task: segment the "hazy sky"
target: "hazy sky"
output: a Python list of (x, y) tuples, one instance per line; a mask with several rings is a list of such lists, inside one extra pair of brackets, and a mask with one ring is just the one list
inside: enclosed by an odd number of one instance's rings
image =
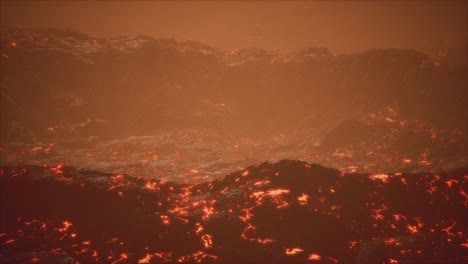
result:
[(44, 27), (71, 28), (97, 36), (110, 36), (144, 34), (159, 38), (174, 37), (179, 40), (197, 40), (224, 49), (253, 46), (276, 51), (285, 52), (309, 46), (325, 46), (337, 53), (358, 51), (375, 47), (392, 47), (428, 49), (428, 45), (438, 45), (442, 43), (454, 44), (460, 46), (466, 43), (468, 19), (468, 1), (385, 1), (338, 1), (334, 2), (316, 1), (256, 1), (252, 2), (240, 1), (117, 1), (36, 1), (32, 2), (18, 1), (1, 1), (1, 26)]

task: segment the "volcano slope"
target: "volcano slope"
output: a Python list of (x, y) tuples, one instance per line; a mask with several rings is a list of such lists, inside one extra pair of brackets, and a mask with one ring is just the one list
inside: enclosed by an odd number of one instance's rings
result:
[(328, 127), (339, 120), (355, 118), (390, 107), (396, 110), (406, 119), (425, 121), (438, 128), (466, 130), (466, 109), (467, 65), (452, 65), (436, 61), (429, 55), (413, 50), (386, 48), (368, 50), (360, 53), (335, 55), (325, 47), (311, 47), (286, 55), (255, 48), (224, 51), (193, 41), (180, 42), (173, 39), (156, 39), (146, 36), (99, 38), (71, 30), (55, 29), (29, 29), (14, 28), (1, 30), (0, 76), (2, 117), (0, 129), (4, 142), (31, 141), (35, 138), (46, 139), (51, 133), (64, 138), (85, 138), (91, 136), (110, 138), (153, 134), (160, 131), (188, 128), (195, 129), (213, 129), (234, 136), (274, 136), (296, 129)]
[[(435, 172), (463, 167), (466, 160), (466, 110), (467, 64), (450, 64), (431, 55), (412, 50), (388, 48), (373, 49), (354, 54), (334, 54), (325, 47), (310, 47), (285, 55), (256, 48), (225, 51), (197, 42), (171, 39), (155, 39), (144, 35), (101, 38), (70, 30), (48, 29), (1, 28), (0, 83), (0, 165), (48, 165), (64, 164), (104, 172), (111, 172), (188, 183), (208, 181), (254, 164), (285, 159), (304, 160), (352, 173), (409, 172)], [(460, 52), (448, 57), (463, 57)]]
[(189, 185), (147, 179), (120, 174), (106, 174), (73, 167), (21, 166), (2, 166), (1, 171), (1, 184), (2, 232), (0, 236), (1, 253), (0, 262), (7, 263), (325, 263), (463, 263), (468, 255), (467, 224), (467, 169), (438, 173), (350, 174), (301, 161), (283, 160), (276, 163), (263, 163), (209, 182)]

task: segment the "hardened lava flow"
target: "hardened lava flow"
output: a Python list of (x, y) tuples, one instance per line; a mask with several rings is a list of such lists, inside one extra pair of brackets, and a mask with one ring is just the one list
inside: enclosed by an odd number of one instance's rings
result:
[(264, 163), (206, 183), (192, 184), (180, 184), (120, 174), (108, 174), (60, 165), (56, 167), (40, 166), (5, 166), (1, 168), (1, 183), (3, 232), (0, 236), (1, 251), (0, 260), (4, 263), (424, 263), (429, 262), (462, 263), (468, 254), (467, 219), (466, 211), (468, 171), (460, 170), (438, 173), (361, 174), (344, 172), (298, 161), (285, 160), (275, 163)]

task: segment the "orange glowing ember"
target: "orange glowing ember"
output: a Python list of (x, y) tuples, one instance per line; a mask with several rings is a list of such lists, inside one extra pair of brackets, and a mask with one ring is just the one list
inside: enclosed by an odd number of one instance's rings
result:
[(407, 230), (411, 233), (417, 233), (418, 231), (418, 230), (417, 226), (408, 224), (407, 226)]
[(426, 160), (423, 160), (419, 161), (419, 164), (423, 166), (428, 166), (432, 164), (432, 163)]
[(123, 253), (121, 254), (119, 259), (111, 263), (114, 264), (115, 264), (125, 260), (128, 259), (128, 255), (125, 253)]
[(371, 175), (370, 174), (369, 179), (374, 180), (379, 180), (385, 183), (389, 182), (388, 181), (388, 179), (389, 175), (385, 174), (373, 174), (375, 175)]
[(168, 225), (170, 224), (169, 216), (165, 215), (161, 215), (160, 218), (161, 219), (163, 224)]
[(392, 238), (390, 239), (388, 239), (383, 242), (387, 245), (394, 245), (398, 246), (403, 244), (401, 243), (396, 240)]
[(264, 181), (259, 181), (254, 183), (254, 185), (258, 186), (262, 186), (270, 183), (270, 181), (268, 180), (262, 180)]
[(267, 244), (275, 242), (273, 239), (269, 238), (264, 238), (266, 239), (259, 239), (253, 240), (261, 244)]
[(296, 199), (298, 200), (300, 205), (306, 205), (308, 201), (309, 197), (307, 194), (303, 193), (301, 193), (303, 194)]
[(139, 264), (150, 263), (150, 261), (152, 257), (153, 256), (147, 253), (145, 257), (138, 260), (138, 262)]
[(65, 221), (61, 224), (63, 224), (63, 226), (64, 227), (60, 228), (55, 229), (60, 232), (66, 232), (72, 224), (70, 221)]
[(316, 254), (311, 254), (308, 256), (308, 260), (316, 260), (318, 261), (322, 259), (322, 257), (320, 255)]
[(4, 245), (12, 243), (16, 241), (15, 239), (10, 239), (8, 240), (2, 244)]
[(286, 252), (285, 250), (286, 255), (295, 255), (304, 251), (302, 248), (286, 248)]
[(157, 189), (157, 184), (156, 182), (152, 182), (148, 181), (145, 186), (147, 189), (153, 190)]
[(449, 187), (450, 187), (455, 184), (459, 184), (459, 182), (457, 180), (451, 179), (445, 182), (448, 186)]
[(63, 174), (63, 172), (64, 164), (62, 163), (61, 163), (56, 166), (49, 169), (52, 170), (54, 173), (59, 174)]
[(273, 190), (270, 190), (266, 192), (266, 195), (273, 196), (279, 195), (286, 194), (290, 192), (290, 190), (286, 189), (277, 189)]
[(35, 152), (44, 148), (40, 146), (36, 146), (36, 147), (31, 148), (31, 152)]
[(202, 239), (203, 243), (205, 248), (211, 248), (213, 245), (212, 238), (214, 237), (208, 234), (204, 234), (206, 235), (203, 235), (201, 239)]
[(213, 215), (216, 213), (213, 207), (207, 207), (205, 206), (202, 210), (204, 214), (202, 218), (203, 220), (207, 220), (208, 219)]

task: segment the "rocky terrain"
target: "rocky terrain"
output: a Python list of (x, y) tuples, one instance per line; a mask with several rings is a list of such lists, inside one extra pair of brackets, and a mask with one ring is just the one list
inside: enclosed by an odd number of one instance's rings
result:
[(225, 51), (198, 42), (157, 39), (144, 35), (101, 38), (70, 30), (9, 28), (1, 30), (1, 99), (0, 190), (1, 200), (0, 263), (392, 263), (461, 263), (467, 261), (467, 220), (466, 111), (467, 63), (459, 58), (464, 51), (453, 50), (446, 54), (424, 54), (415, 50), (374, 49), (354, 54), (336, 54), (324, 47), (308, 47), (286, 55), (255, 48)]
[(224, 51), (196, 42), (179, 42), (174, 39), (154, 39), (147, 36), (100, 38), (69, 30), (6, 29), (2, 33), (1, 81), (2, 133), (2, 164), (64, 164), (109, 172), (124, 173), (172, 180), (193, 182), (212, 179), (256, 163), (287, 158), (304, 160), (353, 172), (435, 171), (463, 166), (466, 160), (466, 64), (444, 64), (443, 56), (430, 56), (411, 50), (377, 49), (358, 54), (335, 55), (326, 48), (307, 48), (285, 55), (254, 48)]
[(239, 171), (213, 181), (193, 185), (179, 184), (153, 179), (136, 178), (120, 174), (107, 174), (68, 167), (10, 166), (1, 168), (2, 218), (2, 233), (0, 237), (2, 263), (429, 263), (463, 263), (468, 255), (467, 220), (467, 170), (460, 170), (434, 174), (425, 173), (373, 174), (349, 174), (317, 165), (298, 161), (284, 160), (277, 163), (266, 163)]

